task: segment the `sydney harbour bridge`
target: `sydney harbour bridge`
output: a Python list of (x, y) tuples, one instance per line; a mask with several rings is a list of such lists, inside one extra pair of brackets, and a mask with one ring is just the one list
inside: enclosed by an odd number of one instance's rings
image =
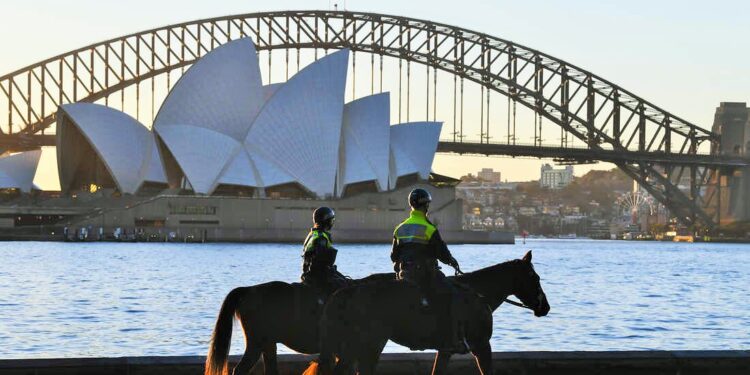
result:
[(350, 82), (351, 98), (387, 90), (398, 104), (392, 107), (400, 120), (436, 120), (445, 122), (438, 152), (448, 153), (550, 158), (566, 163), (611, 162), (631, 177), (685, 225), (713, 229), (721, 222), (722, 177), (750, 164), (745, 157), (720, 154), (719, 135), (682, 118), (593, 73), (545, 53), (503, 39), (459, 27), (405, 17), (345, 11), (282, 11), (219, 17), (166, 26), (93, 44), (40, 62), (0, 77), (0, 150), (19, 151), (54, 145), (55, 114), (59, 105), (74, 102), (97, 102), (121, 109), (147, 124), (168, 91), (186, 68), (202, 56), (223, 43), (248, 36), (254, 41), (270, 83), (273, 77), (289, 78), (301, 65), (336, 49), (349, 48), (352, 52)]

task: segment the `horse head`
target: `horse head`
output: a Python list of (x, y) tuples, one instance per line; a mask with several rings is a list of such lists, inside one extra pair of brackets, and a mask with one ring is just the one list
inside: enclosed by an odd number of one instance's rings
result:
[(535, 316), (540, 317), (547, 315), (550, 309), (550, 306), (541, 285), (540, 278), (533, 267), (532, 260), (532, 252), (528, 251), (523, 258), (517, 261), (518, 268), (516, 274), (513, 293), (522, 303), (530, 308), (534, 311)]

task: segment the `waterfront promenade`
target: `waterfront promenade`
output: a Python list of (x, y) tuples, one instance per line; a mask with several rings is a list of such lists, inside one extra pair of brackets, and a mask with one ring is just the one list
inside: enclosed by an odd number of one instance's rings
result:
[[(750, 373), (750, 351), (626, 351), (620, 352), (515, 352), (511, 353), (497, 352), (493, 354), (495, 374), (522, 374), (526, 375), (569, 374), (585, 375), (590, 374), (624, 375), (635, 374), (700, 374), (745, 375)], [(205, 357), (197, 356), (179, 357), (144, 357), (12, 360), (0, 360), (0, 375), (43, 374), (149, 375), (153, 374), (176, 375), (202, 375)], [(378, 374), (397, 375), (430, 374), (434, 353), (385, 353), (377, 367)], [(288, 354), (279, 356), (280, 374), (301, 374), (314, 356)], [(450, 368), (450, 374), (471, 374), (478, 373), (472, 356), (454, 356)], [(262, 365), (258, 364), (252, 374), (262, 374)], [(232, 363), (236, 363), (240, 357), (232, 357)]]

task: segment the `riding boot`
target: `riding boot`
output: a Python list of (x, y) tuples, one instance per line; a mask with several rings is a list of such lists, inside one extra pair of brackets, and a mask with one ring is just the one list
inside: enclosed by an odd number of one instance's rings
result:
[(436, 302), (435, 310), (437, 315), (438, 325), (438, 329), (436, 333), (436, 339), (439, 344), (438, 349), (441, 351), (464, 354), (469, 352), (464, 338), (458, 326), (458, 321), (456, 311), (455, 291), (449, 290), (442, 290), (433, 298)]
[(317, 296), (317, 302), (320, 306), (324, 305), (328, 297), (333, 291), (330, 291), (330, 285), (327, 281), (325, 277), (315, 273), (308, 273), (301, 276), (302, 284), (310, 288)]

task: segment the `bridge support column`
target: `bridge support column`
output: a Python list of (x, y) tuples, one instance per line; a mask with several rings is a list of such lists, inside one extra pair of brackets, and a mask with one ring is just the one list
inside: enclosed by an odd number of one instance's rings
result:
[[(721, 135), (718, 149), (711, 150), (717, 154), (744, 157), (750, 156), (750, 110), (745, 103), (734, 103), (722, 102), (716, 110), (713, 127), (713, 131)], [(729, 172), (720, 170), (718, 199), (717, 206), (720, 217), (725, 222), (750, 220), (750, 168), (747, 167)]]

